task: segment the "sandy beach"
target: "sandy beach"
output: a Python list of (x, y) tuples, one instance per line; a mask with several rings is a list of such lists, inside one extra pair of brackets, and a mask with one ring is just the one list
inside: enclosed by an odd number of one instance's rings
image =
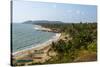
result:
[[(53, 42), (56, 42), (59, 38), (61, 35), (61, 33), (56, 33), (56, 35), (54, 36), (52, 36), (52, 38), (45, 42), (41, 44), (37, 44), (37, 46), (33, 46), (30, 48), (29, 48), (22, 50), (12, 53), (13, 58), (17, 58), (27, 56), (29, 53), (30, 52), (34, 53), (35, 50), (39, 50), (43, 49), (48, 46)], [(43, 29), (40, 25), (40, 27), (38, 27), (38, 30), (43, 30), (48, 31), (48, 29), (44, 28)], [(41, 28), (42, 29), (40, 29), (40, 28)]]
[(41, 31), (53, 32), (52, 31), (52, 30), (48, 28), (45, 28), (41, 26), (37, 25), (35, 25), (34, 29)]

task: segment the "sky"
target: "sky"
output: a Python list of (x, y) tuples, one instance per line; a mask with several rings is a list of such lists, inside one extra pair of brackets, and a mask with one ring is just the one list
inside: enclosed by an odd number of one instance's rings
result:
[(97, 6), (93, 5), (84, 5), (74, 4), (58, 3), (42, 2), (25, 1), (21, 0), (15, 1), (17, 0), (13, 1), (13, 7), (12, 5), (13, 12), (12, 16), (13, 22), (17, 22), (18, 23), (23, 22), (29, 20), (34, 20), (32, 21), (39, 20), (45, 20), (54, 21), (58, 21), (67, 22), (65, 23), (70, 22), (82, 22), (80, 21), (85, 22), (97, 22)]

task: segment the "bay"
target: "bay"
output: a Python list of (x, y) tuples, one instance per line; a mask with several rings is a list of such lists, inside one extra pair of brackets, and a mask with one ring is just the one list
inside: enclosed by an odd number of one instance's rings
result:
[(35, 29), (37, 26), (38, 25), (28, 24), (16, 23), (12, 23), (12, 52), (14, 52), (22, 50), (29, 48), (34, 47), (41, 43), (43, 43), (47, 41), (52, 38), (52, 37), (56, 35), (55, 33), (51, 32), (42, 31), (38, 31)]

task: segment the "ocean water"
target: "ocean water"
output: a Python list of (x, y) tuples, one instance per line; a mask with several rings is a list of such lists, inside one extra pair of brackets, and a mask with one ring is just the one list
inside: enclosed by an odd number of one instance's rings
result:
[(14, 23), (12, 25), (12, 52), (14, 52), (29, 48), (34, 47), (41, 43), (43, 43), (48, 40), (52, 38), (54, 35), (55, 37), (55, 33), (50, 32), (38, 31), (34, 28), (38, 27), (36, 25), (28, 24)]

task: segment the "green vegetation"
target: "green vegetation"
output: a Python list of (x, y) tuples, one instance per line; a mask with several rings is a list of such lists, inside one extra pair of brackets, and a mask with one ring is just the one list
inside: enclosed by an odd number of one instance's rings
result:
[[(76, 62), (95, 61), (97, 60), (97, 23), (35, 23), (35, 24), (43, 26), (41, 27), (50, 28), (52, 31), (53, 32), (61, 33), (61, 35), (60, 39), (56, 42), (52, 42), (51, 47), (48, 51), (47, 55), (50, 57), (51, 57), (51, 58), (42, 63), (40, 62), (34, 63), (34, 61), (33, 61), (30, 63), (29, 64), (28, 62), (31, 62), (29, 61), (25, 61), (26, 63), (22, 62), (24, 63), (14, 63), (14, 65), (25, 65), (27, 63), (28, 63), (28, 64), (29, 65), (44, 64), (50, 64), (63, 63)], [(51, 54), (53, 52), (57, 54), (53, 56), (49, 55), (49, 54), (51, 50)], [(29, 57), (32, 57), (32, 55), (30, 52)], [(19, 62), (18, 60), (17, 62)]]
[[(57, 55), (52, 57), (51, 59), (44, 63), (44, 64), (47, 63), (45, 64), (49, 63), (47, 64), (54, 63), (62, 63), (71, 62), (86, 61), (93, 61), (97, 60), (97, 53), (96, 55), (97, 51), (97, 23), (59, 23), (57, 24), (53, 23), (55, 24), (51, 23), (52, 24), (48, 23), (38, 23), (38, 25), (40, 25), (44, 27), (49, 28), (54, 32), (64, 33), (65, 35), (61, 35), (65, 37), (65, 40), (61, 39), (57, 42), (53, 42), (51, 46), (51, 48), (55, 53), (56, 51)], [(66, 35), (70, 35), (69, 37), (66, 37)], [(73, 38), (70, 40), (68, 40), (68, 38)], [(85, 55), (82, 55), (83, 54)]]

